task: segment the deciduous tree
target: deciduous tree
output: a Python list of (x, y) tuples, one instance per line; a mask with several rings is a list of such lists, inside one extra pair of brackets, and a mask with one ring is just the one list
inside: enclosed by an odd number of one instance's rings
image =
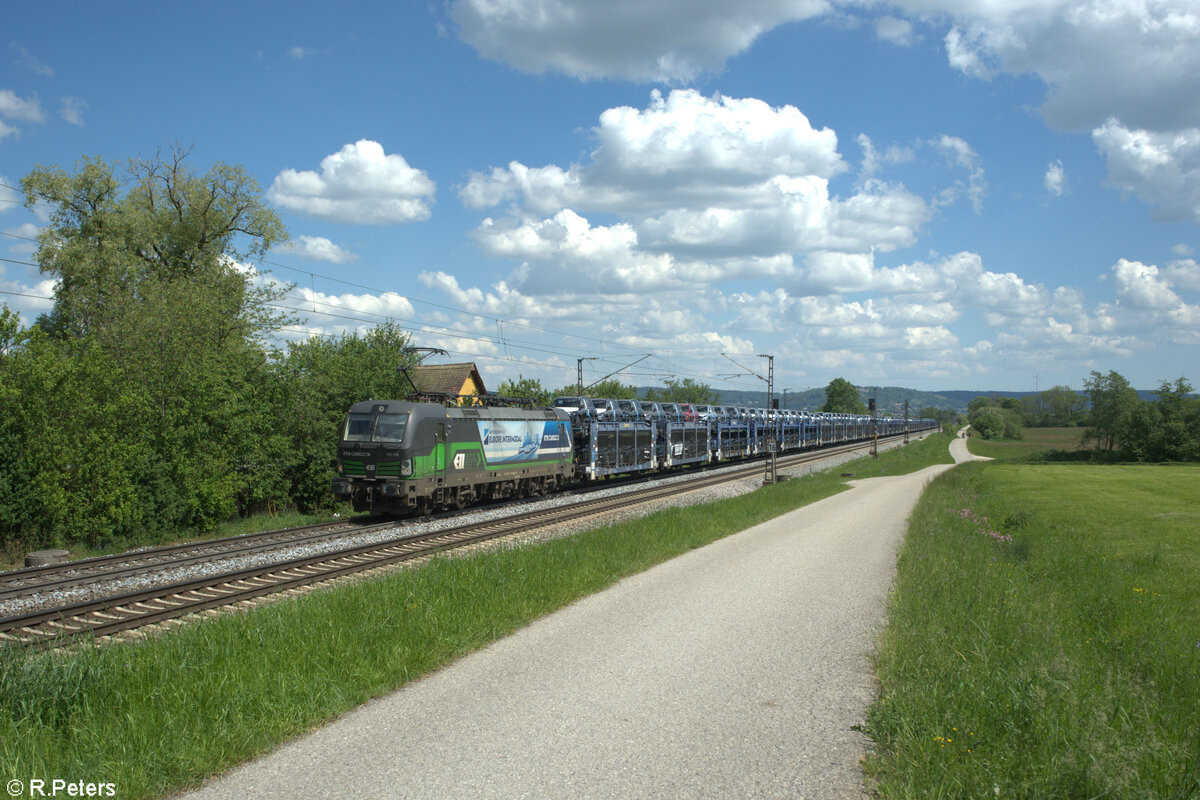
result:
[(329, 488), (340, 427), (349, 408), (355, 402), (371, 399), (401, 399), (412, 390), (398, 368), (417, 362), (409, 336), (392, 323), (379, 326), (364, 334), (351, 333), (332, 338), (312, 337), (304, 341), (289, 343), (287, 354), (276, 363), (275, 427), (286, 439), (286, 448), (279, 458), (279, 473), (288, 486), (287, 495), (303, 510), (315, 509), (332, 501)]
[(132, 434), (152, 444), (153, 460), (140, 468), (169, 512), (162, 521), (166, 525), (209, 527), (269, 491), (281, 443), (268, 402), (270, 369), (263, 341), (288, 320), (271, 306), (285, 290), (258, 285), (253, 269), (240, 262), (262, 254), (285, 235), (277, 215), (262, 202), (260, 186), (240, 168), (219, 163), (200, 176), (186, 165), (187, 153), (175, 147), (168, 156), (132, 161), (123, 173), (101, 159), (84, 158), (73, 173), (40, 165), (22, 180), (27, 205), (48, 204), (53, 209), (35, 257), (42, 272), (58, 278), (54, 308), (38, 325), (71, 350), (97, 347), (123, 384), (135, 387), (143, 402)]
[(820, 411), (838, 413), (865, 414), (869, 411), (860, 398), (857, 388), (847, 380), (839, 377), (832, 380), (826, 388), (826, 400)]
[(708, 385), (690, 378), (681, 379), (665, 379), (666, 387), (662, 389), (651, 388), (646, 394), (645, 399), (651, 401), (689, 403), (695, 405), (710, 405), (718, 402), (718, 393)]
[(497, 394), (505, 397), (520, 398), (528, 398), (535, 406), (548, 406), (552, 402), (553, 396), (549, 390), (542, 386), (540, 380), (532, 378), (526, 378), (522, 375), (515, 381), (507, 380), (502, 382), (497, 389)]
[[(585, 386), (583, 393), (586, 397), (616, 399), (635, 399), (638, 391), (635, 387), (623, 384), (617, 379), (611, 378), (599, 382), (591, 386)], [(578, 392), (577, 385), (571, 384), (561, 389), (555, 396), (575, 396)]]
[(1122, 433), (1128, 429), (1135, 408), (1139, 401), (1135, 390), (1131, 388), (1127, 380), (1117, 372), (1111, 371), (1106, 375), (1093, 370), (1083, 384), (1090, 401), (1089, 429), (1085, 435), (1086, 440), (1095, 440), (1097, 449), (1112, 452), (1117, 446)]
[(1119, 446), (1122, 454), (1140, 461), (1200, 461), (1200, 399), (1192, 395), (1192, 386), (1182, 377), (1173, 382), (1162, 381), (1156, 392), (1158, 402), (1140, 402), (1135, 405), (1126, 428), (1120, 433)]

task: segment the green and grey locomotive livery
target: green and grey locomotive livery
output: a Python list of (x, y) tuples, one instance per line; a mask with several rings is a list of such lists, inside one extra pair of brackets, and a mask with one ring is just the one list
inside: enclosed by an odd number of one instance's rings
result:
[(461, 508), (479, 500), (535, 495), (554, 490), (574, 475), (571, 429), (567, 414), (553, 409), (446, 407), (438, 404), (372, 400), (354, 404), (346, 418), (338, 447), (337, 472), (332, 488), (334, 495), (353, 501), (354, 509), (393, 513), (426, 513), (434, 509)]

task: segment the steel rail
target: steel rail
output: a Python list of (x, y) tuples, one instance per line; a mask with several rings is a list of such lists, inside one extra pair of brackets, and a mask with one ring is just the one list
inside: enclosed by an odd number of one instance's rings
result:
[(336, 521), (196, 542), (191, 542), (55, 564), (32, 567), (0, 573), (0, 601), (45, 592), (219, 559), (242, 556), (278, 548), (317, 541), (350, 532), (366, 532), (394, 526), (396, 521), (376, 523), (341, 520)]

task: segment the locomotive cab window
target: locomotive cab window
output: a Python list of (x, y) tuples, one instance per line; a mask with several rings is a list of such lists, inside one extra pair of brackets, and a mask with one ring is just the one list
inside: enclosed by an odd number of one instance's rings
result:
[(343, 435), (343, 441), (369, 442), (367, 441), (401, 443), (407, 426), (409, 414), (389, 414), (351, 413), (347, 418)]
[(409, 415), (405, 414), (379, 414), (376, 419), (373, 441), (380, 442), (400, 442), (403, 438)]
[(347, 418), (343, 438), (346, 441), (370, 441), (373, 414), (350, 413)]

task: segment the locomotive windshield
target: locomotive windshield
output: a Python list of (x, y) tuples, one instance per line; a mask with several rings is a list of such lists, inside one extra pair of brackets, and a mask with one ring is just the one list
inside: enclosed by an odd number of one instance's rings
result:
[(355, 414), (353, 413), (348, 415), (343, 436), (344, 441), (370, 441), (371, 425), (374, 414)]
[(343, 441), (401, 442), (403, 438), (409, 415), (406, 413), (394, 414), (350, 413), (347, 418), (343, 435)]
[(402, 414), (381, 414), (377, 415), (374, 433), (372, 440), (379, 442), (400, 442), (403, 438), (409, 416), (406, 412)]

